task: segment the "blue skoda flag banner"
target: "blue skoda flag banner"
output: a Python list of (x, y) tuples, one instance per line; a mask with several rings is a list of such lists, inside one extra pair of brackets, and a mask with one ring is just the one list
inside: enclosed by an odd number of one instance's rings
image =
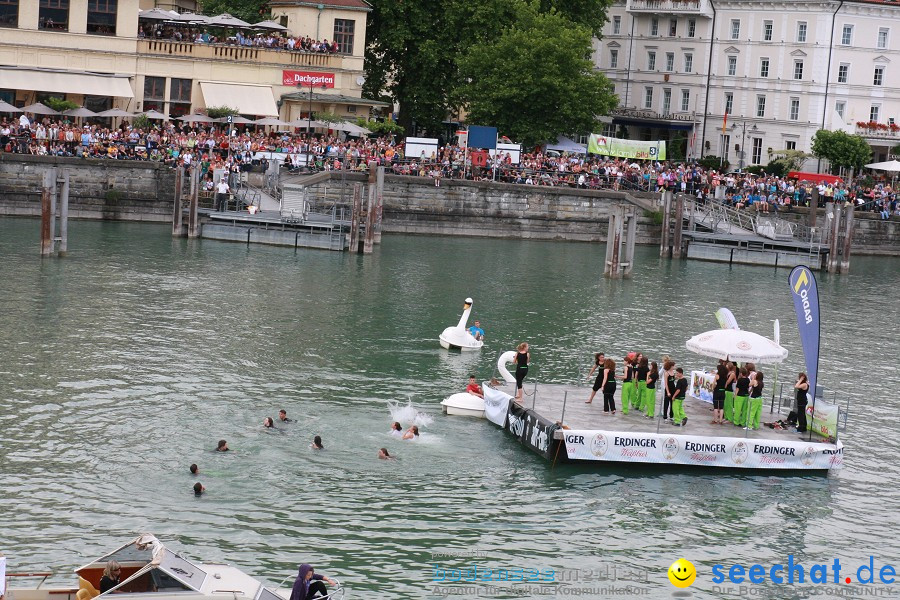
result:
[(814, 399), (816, 387), (819, 352), (820, 334), (820, 319), (819, 300), (816, 280), (810, 269), (805, 266), (796, 266), (789, 275), (789, 282), (794, 301), (800, 337), (804, 353), (809, 386), (809, 398)]

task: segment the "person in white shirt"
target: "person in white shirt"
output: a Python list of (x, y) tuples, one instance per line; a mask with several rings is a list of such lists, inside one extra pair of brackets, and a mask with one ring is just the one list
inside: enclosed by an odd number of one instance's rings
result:
[(216, 186), (216, 211), (224, 211), (227, 200), (227, 195), (230, 190), (229, 186), (225, 177), (222, 177)]
[(30, 121), (26, 114), (24, 113), (20, 116), (19, 120), (19, 124), (21, 128), (30, 129)]

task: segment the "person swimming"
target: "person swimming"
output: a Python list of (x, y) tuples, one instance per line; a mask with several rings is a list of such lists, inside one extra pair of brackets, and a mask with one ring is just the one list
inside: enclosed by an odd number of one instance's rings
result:
[(398, 422), (393, 422), (391, 428), (390, 435), (397, 437), (403, 437), (402, 425)]
[(264, 420), (263, 425), (266, 428), (274, 428), (274, 422), (272, 418), (267, 416)]
[(315, 450), (320, 450), (324, 449), (322, 442), (321, 436), (317, 435), (314, 438), (313, 443), (309, 447)]
[(197, 464), (191, 464), (189, 468), (190, 472), (192, 475), (196, 475), (199, 473), (199, 469)]
[(279, 420), (283, 423), (289, 423), (294, 422), (294, 420), (287, 417), (287, 414), (285, 409), (281, 409), (280, 411), (279, 409)]
[(199, 482), (196, 482), (193, 487), (193, 491), (195, 496), (201, 496), (203, 492), (204, 492), (206, 488)]
[(413, 425), (403, 434), (402, 439), (407, 440), (414, 440), (419, 438), (419, 430), (417, 426)]
[(389, 451), (385, 448), (381, 448), (378, 454), (378, 458), (384, 460), (392, 460), (396, 457), (390, 455)]
[(223, 439), (218, 441), (216, 449), (217, 452), (225, 452), (229, 451), (228, 445), (226, 440)]

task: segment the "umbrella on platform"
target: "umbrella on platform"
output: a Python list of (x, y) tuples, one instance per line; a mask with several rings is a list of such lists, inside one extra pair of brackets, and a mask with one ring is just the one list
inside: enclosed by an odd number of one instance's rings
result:
[(170, 20), (175, 22), (188, 23), (197, 23), (206, 24), (210, 22), (210, 17), (203, 15), (192, 13), (183, 13), (173, 16)]
[(329, 127), (329, 124), (321, 122), (314, 120), (298, 119), (288, 124), (292, 127), (300, 128), (304, 128), (309, 127), (314, 129), (317, 128), (322, 128)]
[(276, 22), (270, 20), (266, 20), (252, 25), (252, 29), (262, 29), (276, 31), (285, 31), (288, 29), (280, 24)]
[(894, 160), (888, 161), (868, 164), (864, 166), (871, 169), (897, 173), (900, 172), (900, 161)]
[(65, 110), (62, 114), (67, 116), (78, 117), (90, 117), (97, 116), (97, 113), (83, 107), (78, 108)]
[(142, 114), (147, 118), (151, 120), (169, 120), (168, 116), (155, 110), (149, 110)]
[(115, 109), (110, 109), (97, 113), (97, 116), (102, 117), (134, 117), (136, 114), (117, 108), (113, 108)]
[[(239, 115), (233, 115), (231, 123), (234, 124), (251, 124), (255, 122)], [(228, 117), (222, 117), (214, 120), (215, 122), (220, 123), (228, 123)]]
[(777, 343), (756, 333), (742, 330), (730, 329), (716, 329), (699, 334), (686, 341), (686, 349), (701, 355), (719, 359), (725, 359), (742, 363), (747, 362), (770, 364), (775, 363), (780, 363), (788, 356), (788, 351)]
[(172, 12), (157, 8), (142, 11), (139, 11), (138, 15), (139, 19), (154, 20), (163, 21), (172, 20), (174, 16)]
[(21, 109), (23, 112), (36, 114), (47, 115), (57, 115), (61, 113), (39, 102), (37, 102)]
[(16, 113), (23, 112), (22, 110), (4, 101), (0, 100), (0, 112), (7, 113)]

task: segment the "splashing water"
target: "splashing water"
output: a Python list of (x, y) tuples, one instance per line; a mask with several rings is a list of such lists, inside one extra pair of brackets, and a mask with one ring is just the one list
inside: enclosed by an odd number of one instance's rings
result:
[(404, 425), (415, 425), (419, 427), (429, 427), (433, 422), (433, 418), (429, 415), (416, 409), (413, 405), (410, 399), (405, 406), (397, 402), (389, 402), (388, 405), (392, 420), (397, 421)]

